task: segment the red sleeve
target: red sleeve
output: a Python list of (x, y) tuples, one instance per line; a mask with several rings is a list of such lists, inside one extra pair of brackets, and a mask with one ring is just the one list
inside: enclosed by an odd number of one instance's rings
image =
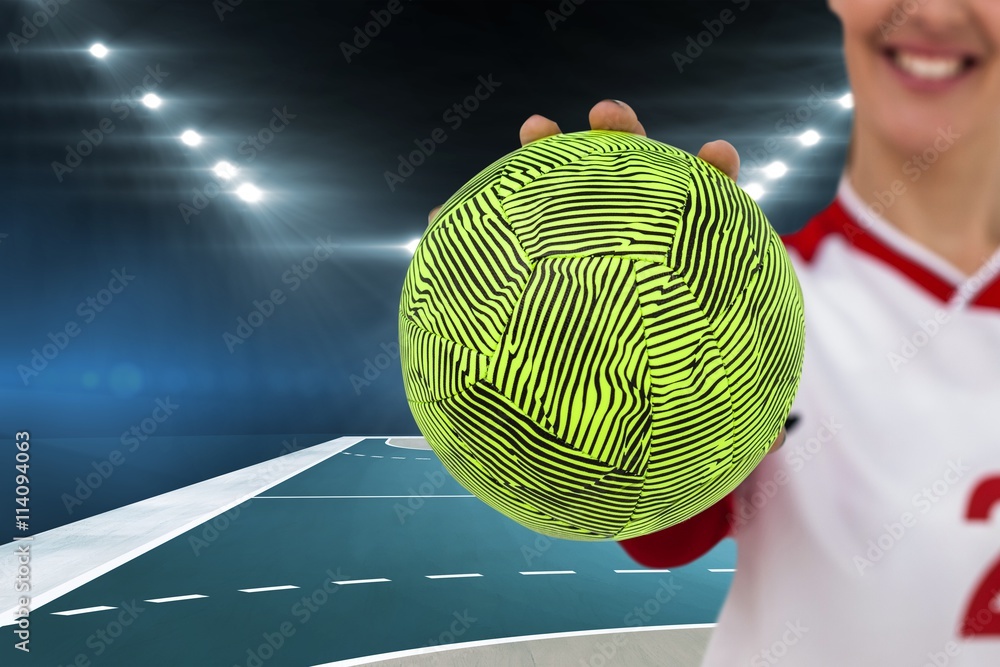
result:
[(729, 518), (733, 515), (734, 501), (734, 494), (730, 493), (714, 505), (685, 521), (666, 529), (640, 537), (618, 541), (632, 559), (643, 566), (659, 568), (668, 567), (677, 567), (690, 563), (706, 553), (722, 540), (730, 535), (731, 525)]

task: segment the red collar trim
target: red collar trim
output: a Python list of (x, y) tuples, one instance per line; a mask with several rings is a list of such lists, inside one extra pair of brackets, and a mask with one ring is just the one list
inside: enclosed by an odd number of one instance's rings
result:
[[(781, 237), (786, 246), (795, 249), (807, 263), (811, 263), (823, 240), (833, 235), (839, 235), (850, 245), (894, 268), (943, 303), (947, 303), (956, 292), (956, 288), (936, 274), (890, 247), (867, 231), (849, 216), (838, 200), (834, 200), (826, 209), (813, 218), (799, 231)], [(995, 282), (979, 294), (971, 304), (1000, 307), (1000, 282)]]
[(973, 301), (969, 305), (981, 307), (992, 308), (1000, 310), (1000, 279), (994, 279), (994, 281), (980, 292)]

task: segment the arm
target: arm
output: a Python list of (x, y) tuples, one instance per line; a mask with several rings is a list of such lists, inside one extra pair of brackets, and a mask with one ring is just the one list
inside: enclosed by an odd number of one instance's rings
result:
[[(677, 567), (688, 564), (704, 555), (723, 539), (732, 535), (733, 518), (735, 514), (735, 490), (707, 509), (687, 520), (663, 530), (643, 536), (619, 541), (619, 543), (632, 559), (644, 566), (654, 568)], [(786, 428), (796, 421), (798, 417), (790, 417), (769, 450), (769, 454), (780, 448), (784, 443), (787, 436)]]
[(644, 566), (653, 568), (676, 567), (687, 564), (699, 558), (710, 550), (719, 542), (731, 534), (731, 524), (728, 517), (732, 515), (734, 504), (732, 492), (714, 505), (687, 520), (663, 530), (640, 537), (618, 541), (621, 546), (633, 560)]

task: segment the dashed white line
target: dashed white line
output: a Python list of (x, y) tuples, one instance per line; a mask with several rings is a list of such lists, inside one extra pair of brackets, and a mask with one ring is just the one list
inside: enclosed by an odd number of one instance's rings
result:
[(53, 615), (69, 616), (90, 613), (101, 611), (116, 609), (118, 607), (108, 606), (97, 606), (95, 607), (84, 608), (57, 612), (53, 612)]
[[(51, 613), (54, 615), (69, 616), (118, 609), (113, 606), (97, 606), (92, 607)], [(198, 594), (144, 600), (150, 603), (163, 603), (205, 598), (209, 596)], [(434, 580), (483, 577), (482, 573), (459, 573), (455, 574), (425, 575), (426, 578)], [(254, 593), (298, 589), (296, 585), (281, 585), (277, 586), (243, 589), (238, 589), (239, 592)], [(333, 581), (332, 583), (339, 585), (347, 585), (392, 582), (387, 578)], [(561, 570), (557, 571), (519, 571), (521, 575), (530, 576), (553, 575), (567, 575), (578, 574), (572, 570)], [(407, 498), (419, 496), (288, 496), (288, 498), (308, 498), (312, 497), (325, 498)], [(670, 569), (639, 569), (623, 570), (615, 569), (615, 573), (624, 574), (669, 573)], [(735, 572), (736, 568), (709, 568), (708, 571), (714, 573), (728, 573)], [(422, 496), (425, 497), (475, 497), (471, 496)], [(269, 496), (258, 496), (265, 499)], [(270, 498), (285, 498), (272, 496)]]
[(400, 460), (405, 460), (405, 457), (394, 456), (390, 458)]
[(370, 455), (371, 458), (377, 458), (381, 459), (385, 457), (384, 456), (378, 455)]
[(273, 591), (294, 589), (298, 589), (298, 586), (290, 585), (283, 585), (281, 586), (277, 586), (257, 588), (247, 589), (239, 589), (238, 588), (239, 592), (252, 593), (256, 593)]
[(427, 461), (432, 459), (425, 457), (424, 457), (416, 457), (416, 460), (420, 460)]
[(359, 457), (363, 457), (367, 455), (356, 453), (354, 455)]
[(154, 603), (164, 603), (188, 600), (202, 598), (206, 598), (209, 596), (198, 594), (194, 594), (192, 595), (188, 595), (144, 600), (145, 602)]

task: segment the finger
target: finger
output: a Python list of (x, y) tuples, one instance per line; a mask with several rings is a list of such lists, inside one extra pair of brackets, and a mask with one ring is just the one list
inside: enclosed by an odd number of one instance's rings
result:
[(781, 448), (786, 441), (787, 435), (785, 428), (782, 428), (778, 436), (774, 442), (771, 446), (768, 451), (769, 454), (774, 452)]
[(646, 136), (645, 130), (631, 107), (623, 102), (609, 99), (601, 101), (592, 108), (589, 115), (590, 127), (595, 130), (599, 129), (629, 132), (642, 136)]
[(521, 145), (523, 146), (536, 140), (561, 133), (559, 126), (553, 121), (540, 115), (536, 114), (528, 118), (521, 127), (519, 132)]
[(442, 205), (439, 205), (431, 210), (428, 216), (428, 225), (432, 222), (442, 207)]
[(740, 159), (737, 151), (730, 143), (724, 140), (717, 140), (705, 144), (698, 153), (698, 157), (718, 168), (729, 176), (735, 182), (738, 178), (740, 166)]

